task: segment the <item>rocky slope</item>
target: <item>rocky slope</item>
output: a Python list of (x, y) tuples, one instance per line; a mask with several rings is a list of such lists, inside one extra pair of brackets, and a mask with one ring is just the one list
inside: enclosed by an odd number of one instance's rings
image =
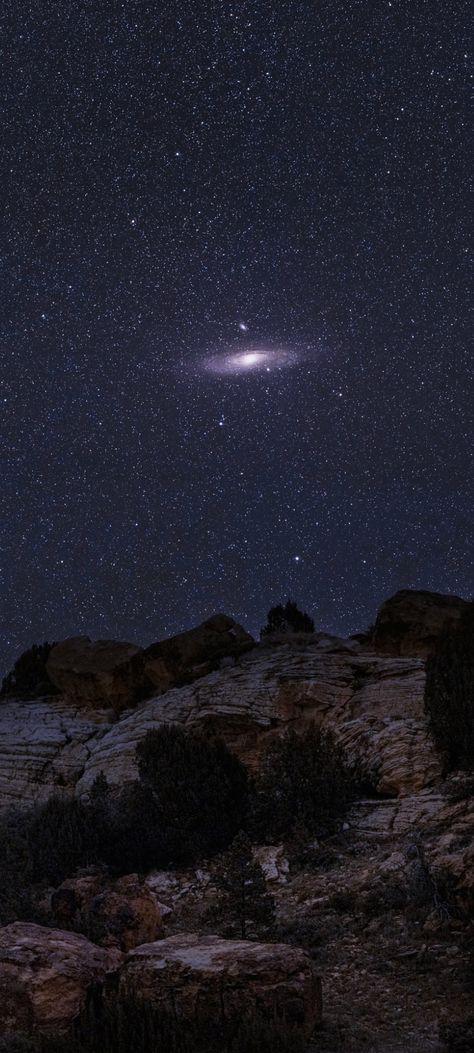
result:
[(430, 785), (440, 776), (440, 765), (430, 738), (423, 709), (424, 668), (422, 659), (380, 656), (357, 643), (320, 635), (262, 644), (241, 656), (237, 662), (180, 688), (174, 688), (123, 713), (119, 720), (111, 720), (108, 710), (78, 708), (62, 698), (28, 702), (9, 700), (1, 706), (0, 785), (2, 806), (46, 797), (62, 787), (86, 795), (97, 775), (103, 770), (110, 784), (120, 786), (136, 776), (135, 751), (137, 742), (152, 728), (164, 723), (197, 724), (217, 729), (242, 759), (251, 766), (258, 762), (258, 754), (267, 738), (288, 726), (299, 728), (311, 720), (335, 730), (350, 759), (381, 793), (395, 795)]
[[(146, 885), (135, 874), (108, 884), (101, 876), (71, 876), (52, 897), (57, 925), (70, 926), (76, 916), (108, 934), (108, 946), (98, 947), (73, 933), (27, 925), (11, 925), (0, 931), (0, 989), (6, 1006), (0, 1027), (13, 1029), (68, 1019), (76, 1012), (91, 979), (103, 976), (129, 952), (115, 985), (148, 992), (159, 1003), (170, 986), (159, 981), (169, 975), (192, 1016), (196, 996), (203, 1011), (212, 1004), (216, 975), (221, 999), (237, 1006), (255, 983), (270, 1011), (278, 996), (299, 1007), (301, 1026), (308, 1035), (319, 1014), (318, 975), (323, 976), (324, 1024), (315, 1049), (330, 1053), (353, 1050), (357, 1053), (439, 1053), (438, 1018), (466, 1016), (472, 1001), (466, 923), (447, 897), (446, 889), (472, 911), (474, 900), (474, 799), (468, 779), (458, 776), (445, 783), (425, 718), (423, 702), (426, 651), (447, 621), (457, 619), (464, 601), (425, 593), (401, 593), (383, 606), (371, 638), (343, 640), (323, 634), (268, 638), (258, 646), (230, 619), (219, 616), (191, 633), (143, 651), (123, 644), (93, 645), (82, 638), (53, 648), (48, 671), (62, 695), (27, 702), (10, 698), (0, 704), (0, 807), (30, 804), (57, 792), (87, 797), (95, 779), (102, 771), (112, 786), (121, 787), (136, 776), (135, 747), (148, 730), (168, 722), (217, 730), (250, 768), (258, 767), (259, 755), (267, 740), (289, 726), (299, 730), (312, 721), (332, 730), (371, 794), (353, 806), (340, 836), (313, 848), (303, 865), (286, 857), (283, 845), (256, 849), (277, 903), (277, 938), (287, 949), (218, 940), (213, 932), (213, 907), (216, 895), (212, 864), (192, 871), (148, 875)], [(144, 675), (150, 691), (150, 663), (154, 663), (152, 696), (143, 699)], [(298, 959), (300, 945), (311, 955)]]

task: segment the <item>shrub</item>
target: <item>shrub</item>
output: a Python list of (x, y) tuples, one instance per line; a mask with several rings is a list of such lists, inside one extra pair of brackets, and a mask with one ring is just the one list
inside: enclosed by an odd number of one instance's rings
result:
[(310, 835), (323, 835), (333, 831), (344, 814), (354, 793), (341, 749), (330, 734), (312, 725), (301, 735), (292, 730), (271, 742), (262, 758), (260, 774), (256, 780), (252, 827), (253, 835), (268, 841), (288, 836), (298, 826), (306, 829)]
[(46, 881), (57, 885), (73, 873), (77, 868), (97, 861), (99, 849), (95, 826), (88, 808), (77, 800), (53, 796), (36, 810), (29, 825), (27, 838), (33, 878), (37, 881)]
[(226, 924), (225, 935), (237, 935), (242, 939), (258, 937), (264, 930), (274, 922), (275, 907), (273, 897), (267, 892), (264, 874), (262, 868), (253, 856), (251, 844), (246, 834), (241, 831), (221, 860), (215, 874), (215, 884), (223, 895), (221, 901), (221, 918)]
[(425, 695), (425, 707), (430, 719), (431, 730), (437, 747), (444, 758), (446, 770), (461, 769), (469, 770), (474, 769), (474, 602), (467, 610), (456, 627), (444, 632), (427, 664)]
[(146, 810), (149, 827), (150, 856), (156, 855), (153, 865), (183, 865), (220, 851), (227, 846), (244, 823), (247, 805), (247, 776), (244, 767), (220, 739), (207, 736), (197, 730), (187, 732), (176, 726), (166, 726), (149, 732), (137, 747), (141, 788), (139, 795)]
[(2, 874), (0, 889), (0, 924), (33, 916), (32, 894), (41, 883), (57, 885), (81, 868), (92, 866), (107, 866), (116, 874), (187, 864), (225, 849), (245, 822), (247, 806), (247, 775), (240, 762), (219, 739), (207, 738), (201, 733), (169, 727), (149, 733), (138, 747), (140, 780), (124, 788), (120, 795), (113, 796), (102, 773), (94, 782), (88, 804), (75, 799), (53, 796), (45, 803), (9, 823), (3, 818), (0, 823), (0, 867)]
[(0, 817), (0, 927), (16, 920), (34, 920), (36, 912), (33, 900), (32, 881), (32, 867), (27, 838), (27, 821), (24, 815), (13, 813)]
[(56, 689), (49, 678), (46, 667), (47, 660), (52, 646), (47, 642), (40, 645), (34, 645), (23, 653), (15, 662), (13, 670), (3, 679), (0, 697), (20, 697), (24, 699), (30, 699), (56, 693)]
[(288, 600), (285, 606), (279, 605), (270, 609), (267, 616), (267, 624), (261, 631), (262, 637), (271, 633), (314, 633), (314, 621), (305, 613), (299, 610), (299, 609), (294, 601)]

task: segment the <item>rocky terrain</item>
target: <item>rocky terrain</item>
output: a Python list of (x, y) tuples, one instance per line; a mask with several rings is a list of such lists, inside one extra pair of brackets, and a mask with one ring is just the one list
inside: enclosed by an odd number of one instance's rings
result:
[[(0, 809), (31, 805), (58, 793), (88, 800), (95, 779), (102, 773), (117, 791), (136, 777), (136, 747), (149, 730), (166, 723), (217, 731), (250, 770), (256, 772), (264, 745), (289, 727), (299, 731), (314, 723), (330, 730), (342, 747), (349, 766), (357, 772), (361, 791), (338, 835), (314, 845), (298, 865), (285, 845), (255, 848), (278, 908), (272, 943), (220, 940), (212, 930), (216, 891), (212, 860), (198, 869), (127, 876), (112, 883), (99, 875), (72, 875), (51, 893), (56, 918), (63, 918), (64, 931), (19, 921), (0, 930), (0, 1027), (9, 1032), (59, 1025), (73, 1019), (92, 980), (100, 979), (161, 1006), (172, 990), (185, 1015), (240, 1011), (243, 999), (255, 998), (271, 1013), (276, 1005), (324, 1053), (352, 1050), (356, 1053), (441, 1053), (438, 1022), (466, 1018), (472, 1003), (472, 962), (463, 904), (472, 904), (474, 893), (474, 800), (467, 775), (444, 779), (424, 710), (425, 658), (446, 624), (456, 622), (466, 604), (459, 598), (404, 591), (383, 604), (372, 632), (345, 641), (324, 633), (270, 636), (257, 645), (234, 621), (221, 614), (194, 630), (144, 650), (123, 642), (93, 642), (81, 637), (55, 645), (48, 658), (48, 676), (59, 693), (38, 699), (4, 698), (0, 704)], [(79, 915), (92, 939), (68, 930)]]

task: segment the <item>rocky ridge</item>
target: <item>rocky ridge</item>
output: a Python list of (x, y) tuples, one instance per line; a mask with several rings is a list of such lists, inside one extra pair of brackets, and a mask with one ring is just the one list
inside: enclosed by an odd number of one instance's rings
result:
[(322, 635), (259, 645), (240, 657), (237, 663), (146, 701), (112, 721), (107, 710), (86, 710), (69, 705), (63, 697), (26, 702), (8, 699), (1, 707), (0, 785), (2, 806), (44, 798), (61, 787), (85, 796), (102, 770), (113, 787), (136, 777), (135, 745), (149, 730), (164, 723), (209, 727), (217, 731), (250, 767), (258, 764), (258, 755), (268, 737), (290, 726), (301, 728), (311, 720), (333, 730), (346, 751), (349, 759), (380, 793), (398, 795), (433, 784), (440, 776), (440, 764), (429, 735), (423, 707), (424, 668), (422, 659), (381, 656), (353, 642)]
[[(95, 779), (102, 771), (113, 788), (136, 778), (135, 745), (149, 730), (167, 722), (216, 730), (251, 769), (258, 767), (260, 751), (268, 739), (290, 726), (299, 731), (312, 721), (331, 730), (372, 795), (355, 803), (339, 836), (331, 843), (313, 846), (312, 862), (295, 869), (279, 845), (255, 849), (277, 902), (277, 933), (286, 949), (282, 967), (292, 1003), (307, 1005), (300, 1019), (307, 1034), (319, 1015), (314, 966), (296, 994), (292, 982), (294, 945), (303, 943), (323, 978), (325, 1013), (322, 1042), (315, 1049), (386, 1053), (439, 1053), (438, 1017), (467, 1014), (471, 1001), (465, 924), (446, 902), (445, 884), (472, 910), (474, 895), (474, 799), (464, 776), (443, 781), (440, 761), (429, 734), (423, 701), (427, 642), (451, 619), (458, 617), (464, 601), (425, 593), (399, 594), (384, 606), (371, 638), (340, 639), (323, 633), (268, 638), (258, 646), (228, 618), (167, 648), (154, 644), (155, 680), (152, 697), (140, 700), (146, 653), (138, 649), (138, 672), (130, 676), (128, 645), (118, 645), (112, 679), (87, 671), (85, 694), (79, 686), (85, 670), (62, 659), (63, 695), (37, 700), (6, 699), (0, 705), (0, 807), (33, 803), (57, 792), (87, 797)], [(63, 1021), (76, 1013), (91, 978), (101, 978), (129, 952), (117, 982), (153, 988), (158, 1000), (164, 995), (156, 977), (169, 970), (192, 1016), (194, 989), (211, 1005), (209, 973), (219, 961), (219, 976), (231, 1002), (242, 997), (226, 973), (226, 953), (239, 959), (235, 940), (227, 953), (212, 932), (212, 910), (216, 894), (211, 865), (203, 865), (198, 871), (148, 875), (146, 886), (134, 874), (104, 887), (97, 877), (73, 877), (59, 889), (57, 902), (92, 915), (109, 929), (109, 946), (97, 947), (77, 934), (16, 923), (0, 931), (0, 989), (7, 993), (8, 1019), (0, 1016), (3, 1029), (42, 1026), (64, 985)], [(269, 1008), (275, 1003), (275, 977), (265, 945), (243, 944), (240, 979), (242, 991), (250, 989), (255, 968), (266, 962)], [(90, 955), (91, 973), (61, 977), (62, 947), (66, 964), (73, 952), (79, 965)], [(188, 986), (187, 953), (203, 966), (199, 977)], [(302, 993), (306, 982), (313, 992), (307, 1004)], [(91, 663), (101, 666), (100, 646)], [(38, 980), (38, 962), (48, 964)], [(116, 675), (122, 686), (114, 697)]]

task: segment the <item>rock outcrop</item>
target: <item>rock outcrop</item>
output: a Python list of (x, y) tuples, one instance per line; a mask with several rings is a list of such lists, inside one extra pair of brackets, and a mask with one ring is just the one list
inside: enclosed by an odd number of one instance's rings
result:
[(254, 640), (239, 624), (225, 614), (217, 614), (195, 628), (152, 645), (145, 651), (145, 672), (155, 687), (161, 690), (165, 690), (179, 683), (190, 682), (209, 673), (223, 659), (236, 658), (254, 646)]
[(466, 601), (458, 597), (420, 590), (401, 590), (383, 604), (378, 613), (372, 637), (372, 645), (377, 652), (393, 655), (426, 657), (432, 650), (438, 638), (445, 629), (457, 622), (468, 605)]
[(0, 1032), (10, 1033), (65, 1029), (80, 1012), (88, 989), (93, 982), (103, 980), (108, 972), (116, 968), (121, 962), (120, 952), (99, 948), (80, 935), (33, 924), (16, 922), (0, 929)]
[(255, 1010), (271, 1019), (278, 1017), (299, 1028), (308, 1038), (321, 1017), (321, 984), (308, 955), (300, 949), (280, 944), (264, 944), (247, 941), (227, 940), (212, 936), (185, 934), (139, 947), (128, 955), (120, 971), (118, 991), (121, 996), (133, 999), (134, 1003), (152, 1005), (178, 1018), (202, 1025), (240, 1019)]
[(0, 810), (18, 805), (25, 806), (45, 801), (54, 791), (72, 793), (86, 766), (92, 740), (97, 744), (101, 736), (110, 726), (107, 715), (76, 707), (60, 697), (30, 701), (7, 700), (0, 705)]
[(311, 721), (331, 729), (342, 743), (349, 759), (379, 792), (398, 796), (433, 784), (440, 777), (440, 763), (428, 731), (423, 701), (425, 668), (422, 659), (375, 654), (356, 642), (320, 635), (257, 645), (240, 657), (237, 664), (216, 670), (188, 684), (142, 702), (113, 721), (106, 710), (80, 707), (63, 698), (28, 702), (6, 701), (0, 708), (0, 807), (42, 799), (59, 789), (87, 796), (95, 778), (103, 771), (111, 785), (119, 787), (137, 777), (136, 744), (150, 730), (166, 722), (208, 728), (221, 735), (248, 766), (256, 768), (261, 750), (269, 738), (287, 728), (302, 729)]
[(121, 785), (137, 776), (135, 749), (137, 742), (151, 729), (165, 723), (207, 727), (221, 734), (246, 764), (257, 767), (259, 755), (268, 738), (289, 727), (302, 730), (309, 722), (316, 722), (332, 730), (341, 742), (351, 763), (382, 793), (393, 794), (407, 793), (432, 783), (440, 776), (440, 763), (429, 734), (423, 705), (424, 667), (420, 659), (383, 657), (362, 650), (357, 644), (326, 637), (316, 637), (311, 641), (297, 642), (289, 640), (285, 645), (257, 647), (241, 658), (238, 666), (217, 671), (191, 685), (169, 691), (159, 698), (153, 698), (115, 724), (102, 739), (93, 744), (77, 789), (78, 794), (88, 794), (94, 779), (103, 771), (111, 785)]
[(123, 951), (128, 951), (141, 944), (156, 940), (162, 935), (162, 919), (158, 901), (149, 888), (137, 874), (130, 874), (110, 883), (100, 875), (79, 877), (66, 880), (52, 895), (51, 906), (57, 925), (71, 927), (84, 926), (97, 944), (111, 937), (116, 939)]
[(51, 680), (70, 702), (78, 706), (91, 709), (109, 707), (118, 713), (134, 703), (144, 685), (143, 650), (133, 644), (109, 640), (92, 642), (88, 637), (74, 637), (57, 644), (51, 650), (47, 663), (47, 671)]
[(224, 659), (234, 659), (255, 645), (253, 639), (234, 619), (219, 613), (193, 629), (154, 644), (145, 650), (130, 643), (111, 640), (92, 641), (87, 637), (74, 637), (56, 644), (51, 649), (47, 663), (47, 672), (51, 681), (71, 704), (90, 709), (110, 708), (117, 714), (135, 705), (147, 695), (161, 693), (180, 683), (188, 683), (210, 672)]

